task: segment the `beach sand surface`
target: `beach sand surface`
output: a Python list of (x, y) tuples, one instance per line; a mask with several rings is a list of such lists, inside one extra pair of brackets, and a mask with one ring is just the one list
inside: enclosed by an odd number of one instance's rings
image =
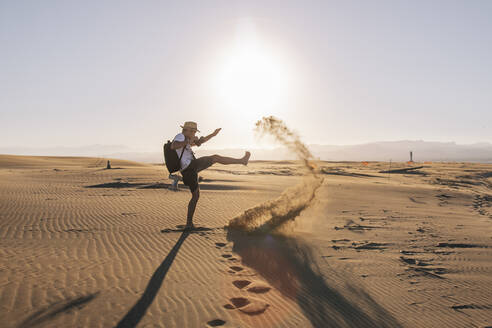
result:
[(264, 226), (252, 232), (224, 228), (233, 219), (250, 209), (283, 195), (302, 199), (310, 190), (297, 187), (307, 180), (301, 163), (294, 161), (255, 161), (247, 165), (215, 165), (201, 173), (201, 193), (194, 221), (201, 228), (191, 232), (183, 232), (190, 192), (181, 183), (178, 191), (169, 190), (168, 172), (163, 166), (111, 159), (112, 169), (105, 169), (107, 159), (79, 157), (49, 157), (0, 155), (0, 327), (395, 327), (492, 327), (492, 164), (465, 163), (391, 163), (391, 170), (420, 166), (417, 170), (387, 173), (389, 162), (318, 162), (320, 186), (302, 208), (287, 208), (275, 219), (282, 224)]

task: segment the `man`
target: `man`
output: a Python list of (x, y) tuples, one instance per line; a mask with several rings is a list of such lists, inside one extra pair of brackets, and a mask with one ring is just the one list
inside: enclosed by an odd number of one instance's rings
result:
[(181, 157), (181, 167), (180, 171), (183, 177), (183, 183), (191, 189), (192, 197), (188, 205), (186, 229), (190, 230), (194, 228), (193, 221), (193, 217), (199, 196), (198, 173), (216, 163), (225, 164), (240, 164), (247, 165), (250, 157), (250, 152), (246, 152), (242, 158), (235, 158), (225, 157), (218, 155), (214, 155), (195, 158), (194, 154), (190, 147), (202, 145), (220, 132), (221, 128), (217, 129), (208, 136), (199, 138), (195, 136), (196, 132), (200, 132), (197, 128), (197, 123), (189, 121), (182, 126), (182, 133), (177, 134), (171, 145), (171, 149), (176, 150), (178, 157)]

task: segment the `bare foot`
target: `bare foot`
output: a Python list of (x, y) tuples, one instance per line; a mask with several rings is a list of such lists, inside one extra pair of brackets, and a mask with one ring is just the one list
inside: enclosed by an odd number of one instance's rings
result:
[(244, 157), (242, 158), (243, 160), (243, 165), (247, 165), (250, 157), (251, 155), (252, 154), (248, 151), (246, 151)]

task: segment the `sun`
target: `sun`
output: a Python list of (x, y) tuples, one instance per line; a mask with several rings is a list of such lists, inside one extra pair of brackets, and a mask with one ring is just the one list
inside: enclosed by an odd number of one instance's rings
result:
[(246, 111), (261, 114), (279, 107), (286, 96), (287, 88), (287, 73), (281, 57), (249, 31), (246, 33), (240, 34), (235, 45), (227, 50), (224, 55), (218, 70), (216, 87), (218, 96), (221, 103), (228, 108), (232, 110)]

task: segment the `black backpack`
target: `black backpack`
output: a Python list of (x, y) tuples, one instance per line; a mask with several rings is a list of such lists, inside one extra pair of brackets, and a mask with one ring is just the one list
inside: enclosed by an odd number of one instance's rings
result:
[(183, 150), (180, 157), (178, 158), (177, 152), (175, 150), (171, 149), (171, 141), (168, 140), (166, 144), (164, 144), (164, 157), (166, 166), (170, 174), (171, 173), (178, 171), (181, 167), (181, 166), (180, 162), (186, 147), (183, 147)]

